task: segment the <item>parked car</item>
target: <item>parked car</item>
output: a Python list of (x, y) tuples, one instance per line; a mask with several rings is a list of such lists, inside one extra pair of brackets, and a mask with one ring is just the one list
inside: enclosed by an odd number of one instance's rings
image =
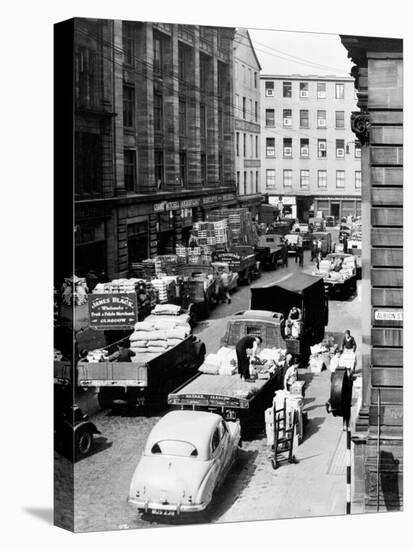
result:
[(239, 421), (226, 421), (219, 415), (211, 412), (187, 410), (177, 410), (168, 413), (158, 421), (149, 436), (142, 456), (133, 475), (129, 492), (128, 502), (141, 512), (159, 515), (175, 516), (184, 513), (200, 512), (206, 509), (211, 502), (214, 492), (224, 480), (236, 458), (241, 436)]
[(55, 415), (54, 435), (55, 437), (55, 448), (63, 453), (67, 458), (73, 462), (89, 454), (92, 449), (94, 440), (94, 435), (101, 433), (93, 422), (90, 421), (88, 415), (84, 414), (77, 405), (72, 405)]

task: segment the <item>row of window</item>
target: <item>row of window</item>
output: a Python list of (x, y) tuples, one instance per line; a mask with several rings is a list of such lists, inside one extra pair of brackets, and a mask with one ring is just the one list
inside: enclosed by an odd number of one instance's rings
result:
[(258, 102), (247, 98), (243, 96), (242, 99), (242, 105), (240, 102), (240, 98), (239, 94), (235, 94), (235, 112), (234, 114), (236, 118), (241, 118), (247, 120), (254, 122), (258, 122)]
[(234, 76), (236, 81), (240, 81), (245, 85), (252, 89), (257, 89), (258, 83), (258, 76), (257, 72), (252, 70), (251, 68), (247, 67), (243, 64), (239, 64), (236, 60), (235, 62), (234, 71)]
[[(316, 127), (323, 129), (327, 128), (327, 110), (316, 110)], [(309, 110), (303, 109), (299, 111), (299, 128), (310, 128), (310, 114)], [(290, 109), (283, 109), (282, 114), (282, 124), (277, 124), (287, 127), (293, 127), (293, 111)], [(265, 127), (276, 127), (275, 113), (275, 109), (265, 109)], [(335, 112), (335, 129), (345, 129), (345, 111), (340, 110)], [(313, 120), (311, 126), (313, 128)]]
[[(273, 169), (266, 169), (266, 189), (276, 189), (276, 171)], [(300, 170), (299, 179), (300, 189), (308, 189), (310, 185), (310, 170)], [(293, 184), (293, 170), (289, 169), (284, 169), (282, 173), (282, 182), (284, 188), (291, 188)], [(327, 170), (317, 170), (317, 187), (321, 189), (326, 188), (328, 184), (327, 177)], [(345, 189), (345, 170), (336, 170), (336, 189)], [(354, 171), (354, 189), (361, 189), (361, 171)]]
[[(293, 83), (290, 81), (284, 81), (282, 85), (282, 97), (287, 98), (292, 98), (293, 94)], [(326, 82), (317, 82), (316, 93), (316, 97), (319, 99), (325, 99), (327, 96), (327, 89)], [(310, 97), (310, 89), (309, 82), (299, 82), (299, 98), (306, 98)], [(265, 95), (268, 97), (275, 97), (275, 81), (271, 80), (265, 80)], [(344, 99), (344, 83), (335, 83), (335, 99)]]
[[(345, 147), (345, 139), (335, 139), (335, 158), (344, 158), (345, 154), (349, 154), (349, 146)], [(274, 137), (267, 137), (265, 144), (265, 153), (267, 158), (276, 158), (276, 142)], [(310, 142), (309, 138), (300, 138), (299, 143), (299, 154), (300, 158), (310, 158)], [(283, 138), (282, 147), (283, 158), (293, 158), (293, 142), (292, 138)], [(317, 158), (327, 158), (327, 139), (317, 139)], [(356, 140), (354, 150), (354, 158), (361, 158), (361, 144)]]
[(240, 196), (241, 194), (245, 195), (250, 194), (259, 193), (259, 171), (251, 171), (249, 173), (249, 181), (250, 185), (248, 190), (248, 172), (243, 170), (243, 178), (241, 182), (241, 172), (237, 170), (236, 174), (236, 178), (237, 192)]
[[(242, 156), (245, 158), (259, 158), (259, 144), (258, 135), (253, 136), (251, 133), (249, 136), (249, 141), (247, 134), (243, 133), (242, 136)], [(236, 132), (236, 156), (239, 157), (241, 148), (241, 134), (238, 132)], [(253, 149), (255, 144), (255, 150)]]

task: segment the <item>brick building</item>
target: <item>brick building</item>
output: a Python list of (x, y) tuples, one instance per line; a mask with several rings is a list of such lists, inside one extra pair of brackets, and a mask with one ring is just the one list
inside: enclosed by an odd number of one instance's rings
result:
[(234, 41), (234, 102), (235, 136), (235, 168), (237, 191), (237, 196), (240, 206), (247, 207), (253, 215), (257, 214), (261, 205), (260, 180), (261, 165), (260, 154), (260, 85), (259, 81), (261, 66), (257, 57), (247, 29), (236, 29)]
[(131, 263), (157, 254), (173, 252), (176, 242), (187, 240), (193, 222), (204, 217), (208, 210), (223, 205), (235, 205), (233, 101), (233, 29), (112, 20), (75, 19), (70, 22), (73, 26), (74, 47), (75, 163), (75, 199), (76, 273), (81, 276), (90, 268), (106, 271), (110, 277), (127, 275)]
[(332, 215), (338, 220), (344, 216), (361, 214), (361, 183), (360, 144), (354, 137), (350, 125), (350, 114), (354, 110), (356, 102), (352, 78), (325, 77), (308, 75), (261, 75), (261, 148), (262, 152), (261, 175), (261, 190), (268, 195), (270, 203), (277, 204), (281, 196), (285, 212), (306, 221), (309, 210), (322, 211), (325, 216)]
[(362, 400), (353, 431), (353, 452), (352, 509), (355, 513), (397, 510), (403, 509), (403, 246), (403, 40), (355, 36), (341, 36), (341, 40), (354, 64), (352, 71), (355, 78), (359, 110), (353, 113), (351, 119), (354, 133), (361, 142), (363, 190), (362, 207), (363, 231), (362, 266), (363, 271), (362, 288)]

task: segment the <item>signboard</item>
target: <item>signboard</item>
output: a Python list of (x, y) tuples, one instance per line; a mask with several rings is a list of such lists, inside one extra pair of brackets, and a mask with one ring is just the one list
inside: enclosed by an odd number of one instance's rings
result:
[(218, 196), (216, 195), (213, 195), (209, 196), (203, 197), (202, 202), (204, 204), (209, 204), (218, 202)]
[(388, 310), (390, 311), (380, 310), (375, 310), (374, 315), (374, 319), (377, 321), (403, 321), (403, 311), (399, 310), (394, 311)]
[(91, 294), (88, 296), (89, 312), (89, 321), (90, 327), (98, 330), (125, 329), (133, 328), (137, 320), (137, 301), (135, 293), (103, 294)]
[(200, 199), (188, 199), (186, 200), (182, 200), (180, 203), (181, 208), (183, 209), (187, 208), (198, 207), (200, 204)]
[(154, 212), (160, 212), (165, 211), (166, 201), (162, 201), (162, 202), (154, 204)]

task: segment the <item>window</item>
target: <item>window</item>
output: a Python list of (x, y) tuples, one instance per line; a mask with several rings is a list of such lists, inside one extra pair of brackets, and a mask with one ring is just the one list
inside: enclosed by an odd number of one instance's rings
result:
[(77, 194), (88, 194), (99, 193), (102, 182), (101, 178), (102, 164), (101, 138), (98, 133), (80, 132), (76, 132), (75, 141), (75, 186)]
[(336, 121), (336, 128), (344, 128), (344, 111), (336, 111), (335, 115)]
[(245, 65), (242, 65), (242, 74), (243, 82), (246, 83), (246, 70)]
[(252, 72), (250, 68), (248, 70), (248, 74), (249, 78), (248, 81), (249, 87), (253, 88), (252, 87)]
[(259, 194), (258, 193), (259, 191), (259, 173), (260, 172), (256, 171), (255, 176), (255, 193)]
[(320, 128), (325, 128), (326, 126), (326, 111), (324, 110), (318, 110), (317, 113), (317, 127)]
[(257, 86), (257, 72), (254, 72), (254, 87), (256, 90)]
[(337, 170), (336, 173), (336, 188), (344, 188), (345, 184), (345, 171), (343, 170)]
[(265, 95), (268, 97), (273, 97), (274, 95), (274, 81), (265, 81)]
[(309, 139), (307, 138), (301, 138), (300, 141), (300, 156), (303, 158), (309, 158)]
[(255, 101), (255, 106), (254, 117), (256, 123), (258, 120), (258, 103), (259, 102)]
[(258, 154), (258, 136), (255, 136), (255, 156), (257, 159), (259, 155)]
[(124, 59), (124, 64), (131, 66), (134, 66), (134, 53), (135, 45), (133, 33), (133, 30), (131, 26), (124, 21), (122, 24), (122, 36)]
[(275, 138), (266, 138), (266, 156), (269, 157), (275, 157)]
[(253, 146), (253, 135), (250, 135), (250, 146), (249, 155), (251, 159), (253, 156), (254, 149)]
[(161, 40), (158, 36), (154, 35), (153, 40), (153, 72), (158, 75), (162, 74), (162, 44)]
[(180, 81), (186, 81), (187, 64), (186, 59), (186, 55), (185, 48), (183, 44), (179, 43), (178, 48), (178, 57), (179, 73), (179, 77)]
[(207, 162), (206, 155), (207, 154), (203, 153), (201, 155), (201, 180), (203, 185), (206, 185), (207, 183)]
[(163, 100), (162, 95), (154, 93), (154, 128), (155, 132), (162, 132), (163, 130)]
[(283, 97), (286, 98), (291, 98), (292, 96), (292, 82), (283, 82)]
[(292, 156), (292, 138), (283, 138), (283, 156), (289, 158), (293, 157)]
[(336, 99), (343, 99), (344, 97), (344, 84), (342, 83), (336, 83), (335, 90), (335, 95)]
[(336, 142), (336, 158), (344, 158), (345, 154), (344, 144), (344, 140), (342, 139), (337, 139)]
[(200, 103), (200, 132), (201, 138), (205, 138), (206, 136), (206, 107), (204, 103)]
[(125, 127), (134, 127), (135, 117), (135, 91), (134, 87), (123, 85), (123, 122)]
[(318, 184), (318, 188), (327, 188), (327, 171), (325, 170), (318, 170), (317, 180)]
[(135, 191), (136, 185), (136, 154), (135, 150), (125, 149), (124, 152), (124, 175), (125, 187), (126, 191), (131, 192)]
[(361, 189), (361, 171), (355, 171), (355, 189)]
[(300, 187), (304, 189), (308, 189), (309, 187), (309, 170), (301, 170), (300, 173)]
[(286, 187), (292, 187), (292, 170), (288, 169), (289, 170), (283, 170), (283, 186)]
[(355, 145), (354, 154), (355, 158), (361, 158), (361, 145), (359, 141), (355, 141)]
[(181, 151), (179, 155), (180, 165), (180, 178), (181, 184), (185, 185), (187, 182), (187, 155), (185, 151)]
[(163, 151), (159, 150), (155, 150), (154, 155), (154, 165), (155, 181), (158, 188), (159, 189), (164, 182), (164, 168), (163, 155)]
[(208, 67), (207, 68), (207, 63), (200, 55), (199, 71), (200, 69), (200, 86), (201, 92), (205, 91), (206, 88)]
[(223, 157), (222, 153), (219, 153), (218, 158), (218, 163), (219, 177), (219, 181), (221, 185), (223, 184), (224, 174), (223, 161)]
[[(235, 80), (238, 80), (239, 76), (239, 73), (238, 62), (235, 61)], [(202, 28), (201, 26), (200, 29)]]
[(300, 93), (300, 98), (305, 98), (309, 96), (309, 86), (308, 82), (300, 82), (300, 87), (299, 85)]
[(181, 136), (185, 136), (186, 134), (186, 102), (180, 98), (179, 103), (179, 132)]
[(292, 110), (288, 109), (284, 109), (283, 112), (283, 125), (286, 126), (291, 126), (292, 124)]
[(236, 118), (238, 115), (238, 111), (240, 106), (239, 99), (239, 94), (235, 94), (235, 114)]
[(247, 194), (247, 173), (248, 172), (244, 171), (243, 176), (244, 176), (243, 187), (243, 193), (244, 195)]
[(246, 97), (243, 97), (242, 100), (242, 115), (243, 119), (246, 119)]
[(265, 112), (265, 123), (266, 127), (275, 127), (275, 113), (274, 109), (266, 109)]
[(309, 128), (309, 111), (307, 110), (300, 110), (300, 128)]
[(253, 171), (250, 171), (250, 193), (252, 194), (254, 191), (254, 175)]
[(326, 158), (327, 156), (327, 144), (326, 139), (318, 139), (318, 158)]
[(240, 171), (237, 171), (236, 174), (236, 179), (237, 193), (239, 196), (240, 192)]
[(318, 82), (317, 85), (317, 97), (318, 99), (322, 99), (326, 98), (326, 83), (324, 82)]
[(79, 48), (76, 55), (76, 96), (77, 104), (83, 107), (89, 108), (97, 105), (99, 97), (98, 92), (98, 86), (96, 66), (96, 53), (86, 48)]
[(212, 439), (211, 446), (212, 452), (213, 454), (218, 447), (220, 442), (220, 440), (218, 428), (214, 433)]
[(253, 103), (252, 99), (249, 100), (250, 119), (252, 122), (253, 118)]
[(240, 135), (239, 132), (236, 132), (236, 156), (239, 156), (239, 139)]
[(247, 141), (246, 134), (243, 134), (243, 155), (245, 159), (247, 155), (247, 153), (246, 155), (247, 147)]
[(218, 137), (219, 141), (223, 141), (224, 137), (223, 115), (222, 105), (223, 104), (219, 103), (218, 108)]
[(267, 169), (266, 172), (266, 189), (274, 189), (275, 187), (275, 170), (273, 169)]

